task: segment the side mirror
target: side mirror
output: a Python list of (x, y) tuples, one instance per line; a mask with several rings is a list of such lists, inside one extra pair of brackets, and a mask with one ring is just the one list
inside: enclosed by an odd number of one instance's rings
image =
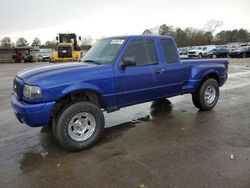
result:
[(60, 40), (59, 39), (58, 35), (56, 38), (56, 41)]
[(123, 61), (122, 66), (122, 67), (135, 66), (136, 64), (135, 58), (133, 57), (124, 57), (122, 63)]
[(81, 41), (81, 36), (79, 36), (79, 41)]

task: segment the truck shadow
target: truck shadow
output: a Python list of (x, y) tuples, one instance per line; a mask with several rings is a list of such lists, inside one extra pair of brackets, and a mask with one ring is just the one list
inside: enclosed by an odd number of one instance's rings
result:
[(150, 111), (151, 116), (156, 117), (164, 116), (172, 112), (173, 108), (173, 106), (170, 100), (166, 99), (162, 99), (164, 100), (155, 101), (151, 104)]
[[(168, 114), (172, 112), (172, 104), (169, 100), (163, 100), (152, 102), (149, 108), (149, 114), (143, 117), (139, 117), (136, 119), (132, 117), (125, 122), (105, 129), (103, 136), (97, 144), (91, 148), (80, 152), (75, 153), (69, 152), (63, 149), (57, 142), (53, 136), (52, 132), (40, 134), (39, 139), (40, 144), (39, 148), (34, 148), (30, 147), (30, 150), (23, 154), (22, 158), (19, 162), (20, 164), (20, 168), (21, 172), (25, 174), (37, 169), (45, 163), (49, 163), (54, 162), (63, 157), (69, 156), (74, 157), (91, 154), (95, 150), (102, 150), (104, 144), (109, 146), (112, 142), (116, 141), (123, 137), (124, 133), (133, 128), (144, 123), (151, 122), (159, 118), (167, 116)], [(56, 166), (61, 164), (57, 164), (53, 164)], [(33, 146), (37, 147), (37, 145)]]
[(143, 117), (139, 117), (134, 119), (132, 118), (128, 121), (121, 124), (110, 127), (105, 129), (104, 134), (100, 142), (98, 142), (98, 145), (101, 145), (108, 142), (112, 141), (112, 140), (122, 136), (125, 132), (132, 128), (136, 127), (138, 125), (146, 122), (150, 122), (155, 120), (158, 118), (164, 117), (170, 113), (171, 113), (173, 107), (171, 102), (167, 99), (161, 99), (163, 100), (153, 101), (149, 108), (149, 114)]

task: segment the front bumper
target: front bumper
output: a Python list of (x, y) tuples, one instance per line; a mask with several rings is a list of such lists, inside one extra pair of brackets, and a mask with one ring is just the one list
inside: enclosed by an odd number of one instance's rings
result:
[(55, 104), (55, 102), (50, 102), (34, 104), (26, 103), (27, 102), (17, 100), (15, 94), (12, 94), (11, 98), (11, 102), (16, 118), (20, 121), (18, 122), (24, 123), (32, 127), (36, 127), (48, 125), (50, 118), (51, 112)]
[(193, 57), (199, 57), (199, 54), (188, 54), (188, 57), (192, 58)]

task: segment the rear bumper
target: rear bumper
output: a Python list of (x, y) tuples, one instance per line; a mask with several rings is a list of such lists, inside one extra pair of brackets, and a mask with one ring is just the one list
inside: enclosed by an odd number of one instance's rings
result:
[(19, 121), (20, 122), (28, 125), (32, 127), (35, 127), (44, 126), (48, 124), (50, 119), (50, 115), (53, 108), (55, 104), (55, 102), (50, 102), (34, 104), (30, 104), (23, 101), (19, 101), (17, 100), (15, 95), (13, 94), (12, 93), (11, 99), (11, 103), (16, 117)]

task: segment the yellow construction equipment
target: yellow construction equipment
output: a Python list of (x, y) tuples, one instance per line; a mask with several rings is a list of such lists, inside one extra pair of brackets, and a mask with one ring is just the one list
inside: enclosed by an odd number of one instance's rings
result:
[[(81, 51), (79, 46), (77, 42), (77, 35), (74, 33), (68, 33), (70, 34), (64, 33), (60, 33), (58, 37), (56, 38), (59, 43), (58, 46), (57, 51), (54, 51), (52, 54), (52, 62), (79, 62), (81, 59)], [(79, 40), (81, 40), (81, 37), (79, 37)]]

